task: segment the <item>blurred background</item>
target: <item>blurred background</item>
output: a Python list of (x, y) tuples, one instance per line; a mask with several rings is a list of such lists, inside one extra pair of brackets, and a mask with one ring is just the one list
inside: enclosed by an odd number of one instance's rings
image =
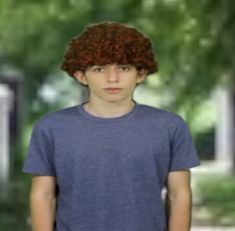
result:
[(102, 0), (0, 0), (0, 158), (0, 231), (30, 231), (29, 206), (29, 195), (31, 176), (21, 172), (22, 164), (26, 154), (32, 128), (37, 119), (49, 112), (78, 104), (87, 99), (86, 89), (60, 70), (60, 64), (69, 41), (73, 37), (82, 31), (87, 24), (107, 20), (120, 22), (128, 25), (137, 27), (152, 39), (159, 64), (159, 73), (150, 76), (136, 89), (134, 97), (137, 102), (165, 109), (180, 114), (188, 124), (194, 139), (201, 161), (201, 166), (192, 170), (193, 206), (192, 220), (193, 230), (235, 230), (235, 115), (235, 2), (231, 0), (116, 0), (110, 1)]

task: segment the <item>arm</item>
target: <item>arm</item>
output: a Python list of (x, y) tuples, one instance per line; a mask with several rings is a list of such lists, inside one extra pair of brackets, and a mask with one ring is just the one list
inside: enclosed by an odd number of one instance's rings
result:
[(31, 214), (32, 230), (35, 231), (54, 231), (54, 224), (55, 216), (56, 202), (55, 177), (47, 176), (34, 176), (32, 180), (32, 185), (30, 195), (30, 206)]
[(190, 184), (190, 170), (181, 170), (179, 171), (169, 172), (167, 180), (167, 202), (168, 224), (168, 231), (188, 231), (190, 230), (191, 220), (191, 206), (192, 196)]

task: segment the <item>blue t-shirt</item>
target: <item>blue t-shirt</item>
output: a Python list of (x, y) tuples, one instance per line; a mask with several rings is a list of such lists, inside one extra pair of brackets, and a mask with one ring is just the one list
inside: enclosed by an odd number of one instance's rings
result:
[(189, 129), (183, 119), (175, 113), (142, 104), (138, 104), (128, 113), (119, 117), (105, 118), (95, 116), (87, 112), (82, 103), (78, 105), (50, 113), (37, 121), (33, 129), (27, 156), (23, 168), (23, 172), (39, 175), (55, 176), (58, 190), (55, 227), (55, 231), (166, 231), (166, 218), (161, 193), (166, 181), (168, 172), (198, 166), (199, 162)]

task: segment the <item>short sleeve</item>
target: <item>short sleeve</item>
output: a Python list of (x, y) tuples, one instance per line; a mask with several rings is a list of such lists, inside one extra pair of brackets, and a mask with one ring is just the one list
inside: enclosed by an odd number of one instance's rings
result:
[(55, 176), (56, 175), (54, 166), (53, 149), (53, 141), (48, 124), (42, 123), (42, 121), (38, 121), (35, 125), (32, 132), (25, 161), (24, 162), (22, 170), (23, 172), (28, 173), (39, 175)]
[(188, 127), (184, 120), (179, 116), (177, 116), (178, 120), (177, 119), (176, 125), (171, 133), (171, 143), (170, 148), (171, 152), (170, 159), (169, 171), (174, 171), (182, 169), (186, 169), (198, 166), (200, 163), (196, 149), (191, 135)]

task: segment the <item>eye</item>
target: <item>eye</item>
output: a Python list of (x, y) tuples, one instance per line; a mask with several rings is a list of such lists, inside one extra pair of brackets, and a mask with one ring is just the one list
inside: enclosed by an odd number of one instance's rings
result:
[(92, 71), (97, 72), (102, 72), (106, 69), (104, 67), (100, 66), (95, 66), (97, 67), (93, 67), (92, 70)]
[(123, 71), (127, 72), (131, 70), (131, 67), (129, 66), (121, 66), (118, 68), (122, 71)]

